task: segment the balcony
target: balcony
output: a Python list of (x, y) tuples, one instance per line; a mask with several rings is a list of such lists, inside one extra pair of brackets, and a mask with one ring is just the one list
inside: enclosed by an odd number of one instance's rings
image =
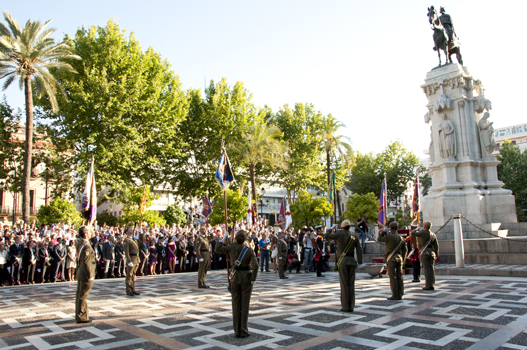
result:
[[(0, 208), (0, 216), (12, 216), (13, 214), (13, 207), (11, 206), (3, 206), (1, 207)], [(30, 208), (30, 216), (35, 216), (37, 213), (40, 207), (34, 207)], [(22, 211), (21, 207), (17, 207), (15, 213), (16, 216), (20, 216), (22, 215)]]

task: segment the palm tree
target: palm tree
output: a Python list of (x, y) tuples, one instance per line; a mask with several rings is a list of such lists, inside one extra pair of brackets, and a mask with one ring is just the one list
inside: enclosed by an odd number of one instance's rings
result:
[(26, 115), (26, 125), (24, 167), (22, 188), (23, 196), (22, 217), (25, 222), (29, 222), (29, 192), (32, 161), (33, 133), (33, 95), (39, 98), (46, 94), (53, 111), (57, 113), (58, 107), (56, 96), (57, 90), (64, 91), (49, 69), (63, 69), (71, 72), (75, 72), (71, 65), (62, 60), (67, 59), (82, 59), (78, 56), (73, 54), (72, 48), (66, 40), (58, 44), (49, 36), (55, 32), (54, 28), (46, 28), (51, 20), (42, 24), (38, 21), (27, 21), (23, 29), (20, 28), (17, 22), (8, 12), (4, 12), (4, 16), (7, 26), (0, 22), (0, 79), (6, 78), (3, 87), (4, 91), (18, 77), (20, 89), (24, 88)]
[[(286, 168), (288, 164), (285, 162), (286, 154), (286, 148), (278, 138), (282, 134), (278, 126), (270, 125), (263, 121), (254, 121), (245, 134), (240, 149), (241, 156), (240, 160), (248, 166), (249, 170), (252, 189), (252, 198), (256, 201), (255, 169), (259, 164), (264, 166)], [(255, 209), (255, 215), (258, 215), (256, 204)]]
[[(352, 159), (352, 150), (349, 138), (343, 135), (336, 135), (340, 128), (345, 127), (345, 124), (337, 120), (330, 114), (323, 120), (321, 128), (317, 132), (321, 140), (321, 146), (325, 153), (326, 157), (327, 184), (330, 185), (331, 171), (331, 160), (333, 156), (337, 157), (345, 164), (349, 164)], [(336, 206), (334, 209), (334, 215), (336, 218)], [(334, 219), (332, 217), (332, 224)]]

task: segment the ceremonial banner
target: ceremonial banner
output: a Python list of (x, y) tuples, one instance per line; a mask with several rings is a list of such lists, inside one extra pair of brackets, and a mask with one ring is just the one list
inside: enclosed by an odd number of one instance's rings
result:
[(384, 229), (387, 223), (386, 221), (387, 207), (387, 196), (386, 187), (387, 189), (386, 182), (386, 177), (385, 177), (382, 183), (381, 190), (379, 208), (378, 220), (379, 230), (380, 231)]
[(248, 202), (247, 219), (247, 223), (253, 223), (254, 225), (254, 212), (252, 203), (251, 198), (251, 193), (249, 185), (248, 188)]
[(335, 180), (336, 174), (337, 173), (333, 172), (331, 177), (328, 189), (328, 197), (330, 202), (333, 203), (333, 199), (335, 186)]
[(216, 171), (215, 176), (222, 190), (226, 190), (229, 187), (230, 183), (235, 181), (233, 174), (232, 169), (227, 153), (225, 149), (222, 150), (222, 155), (220, 160)]
[(419, 226), (420, 220), (420, 214), (421, 210), (420, 205), (420, 188), (419, 190), (420, 185), (419, 181), (419, 177), (416, 175), (415, 185), (414, 190), (412, 205), (412, 224), (417, 221)]
[(94, 168), (94, 159), (92, 158), (91, 166), (89, 171), (87, 175), (85, 189), (84, 194), (82, 198), (81, 212), (86, 219), (88, 225), (92, 225), (96, 219), (97, 209), (97, 194), (95, 181)]
[(203, 205), (202, 215), (208, 218), (208, 216), (212, 213), (213, 209), (209, 199), (207, 198), (205, 198)]
[(292, 219), (290, 211), (288, 202), (285, 196), (284, 197), (282, 201), (278, 218), (277, 224), (282, 230), (286, 230), (292, 222)]

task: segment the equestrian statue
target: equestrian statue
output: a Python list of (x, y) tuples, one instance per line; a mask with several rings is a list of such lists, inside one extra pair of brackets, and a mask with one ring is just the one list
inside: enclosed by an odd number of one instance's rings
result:
[(451, 56), (455, 53), (459, 64), (463, 65), (460, 49), (460, 44), (453, 25), (450, 15), (446, 14), (444, 7), (440, 7), (440, 15), (439, 17), (433, 5), (428, 10), (429, 21), (431, 28), (434, 32), (433, 37), (435, 45), (434, 50), (438, 52), (439, 62), (439, 66), (441, 66), (441, 58), (440, 51), (443, 50), (445, 54), (445, 64), (453, 63)]

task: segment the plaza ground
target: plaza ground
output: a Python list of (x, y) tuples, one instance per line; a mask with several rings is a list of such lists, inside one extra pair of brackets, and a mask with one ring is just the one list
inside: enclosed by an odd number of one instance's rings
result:
[(88, 300), (93, 324), (79, 325), (74, 322), (74, 299), (76, 283), (66, 283), (0, 288), (0, 349), (138, 349), (360, 349), (527, 349), (527, 279), (510, 277), (438, 276), (435, 291), (422, 291), (423, 284), (410, 283), (411, 276), (405, 276), (406, 292), (403, 301), (389, 301), (389, 278), (371, 278), (362, 272), (357, 275), (357, 303), (354, 313), (340, 313), (338, 274), (329, 271), (324, 278), (316, 278), (314, 273), (291, 274), (288, 280), (279, 280), (276, 273), (260, 273), (253, 292), (249, 325), (252, 335), (244, 339), (236, 339), (232, 332), (230, 295), (226, 288), (226, 271), (215, 271), (208, 274), (207, 279), (210, 289), (197, 289), (197, 273), (177, 274), (138, 278), (137, 289), (142, 295), (132, 298), (124, 294), (124, 279), (97, 280)]

